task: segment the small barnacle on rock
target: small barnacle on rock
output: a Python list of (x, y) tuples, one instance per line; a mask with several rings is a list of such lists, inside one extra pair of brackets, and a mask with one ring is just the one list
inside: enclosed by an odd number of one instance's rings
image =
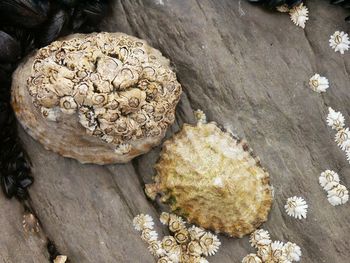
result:
[(120, 154), (128, 154), (131, 150), (132, 148), (130, 144), (123, 143), (125, 144), (120, 144), (115, 150), (115, 152), (118, 152)]
[(349, 38), (347, 33), (345, 33), (342, 31), (337, 31), (332, 35), (331, 36), (329, 42), (331, 48), (335, 50), (335, 52), (339, 52), (343, 55), (345, 51), (349, 50), (350, 44)]
[[(185, 124), (180, 132), (164, 143), (160, 159), (155, 167), (157, 174), (154, 179), (156, 183), (146, 185), (146, 194), (154, 200), (161, 193), (161, 202), (168, 202), (172, 211), (184, 216), (189, 222), (218, 233), (226, 233), (232, 236), (241, 237), (252, 232), (266, 220), (272, 203), (272, 192), (269, 182), (269, 175), (262, 167), (257, 158), (253, 157), (249, 148), (245, 142), (237, 139), (227, 132), (222, 131), (215, 123), (204, 123), (200, 122), (195, 126)], [(201, 120), (206, 119), (201, 116)]]
[(347, 189), (344, 185), (338, 184), (330, 190), (328, 192), (328, 201), (334, 206), (345, 204), (349, 199), (349, 193)]
[(249, 254), (242, 259), (242, 263), (262, 263), (261, 259), (255, 254)]
[(171, 251), (172, 247), (174, 247), (177, 243), (174, 237), (170, 236), (165, 236), (162, 240), (162, 245), (163, 249), (167, 252)]
[(54, 259), (53, 263), (65, 263), (67, 260), (68, 259), (67, 256), (63, 255), (59, 255)]
[(338, 130), (344, 127), (344, 123), (345, 119), (341, 112), (334, 111), (331, 107), (328, 108), (329, 112), (327, 118), (327, 125), (331, 127), (333, 129)]
[(309, 12), (307, 7), (302, 3), (299, 5), (294, 7), (289, 11), (290, 17), (293, 23), (298, 26), (302, 28), (305, 28), (306, 21), (309, 20), (308, 15)]
[(166, 212), (162, 212), (160, 216), (160, 222), (165, 225), (169, 225), (170, 215), (170, 214)]
[(38, 221), (36, 217), (31, 213), (25, 213), (23, 216), (23, 222), (22, 220), (23, 227), (26, 233), (27, 232), (36, 232), (36, 233), (40, 231), (40, 226)]
[(340, 130), (339, 128), (335, 136), (335, 141), (339, 147), (343, 150), (347, 150), (349, 145), (350, 135), (350, 133), (349, 128), (341, 128)]
[(200, 238), (199, 242), (202, 249), (204, 255), (208, 256), (209, 255), (211, 256), (215, 254), (218, 250), (221, 243), (217, 237), (209, 232), (207, 232)]
[(136, 230), (141, 231), (145, 229), (153, 229), (154, 223), (152, 217), (148, 215), (141, 214), (137, 216), (133, 219), (133, 224)]
[(258, 229), (251, 234), (250, 238), (250, 242), (253, 248), (254, 247), (269, 245), (271, 242), (270, 236), (269, 232), (263, 229)]
[(288, 242), (283, 246), (282, 251), (282, 257), (285, 263), (286, 262), (300, 261), (301, 255), (302, 255), (300, 247), (294, 243), (290, 242)]
[(282, 4), (284, 5), (277, 6), (276, 9), (278, 12), (285, 13), (289, 13), (290, 11), (290, 9), (288, 5), (286, 4)]
[(319, 178), (319, 182), (323, 189), (327, 191), (331, 189), (336, 185), (338, 184), (340, 180), (339, 181), (339, 176), (336, 172), (329, 170), (325, 170), (327, 171), (322, 172)]
[(152, 255), (157, 257), (161, 257), (165, 255), (166, 252), (165, 251), (162, 247), (162, 242), (161, 242), (157, 240), (149, 242), (149, 246), (148, 248)]
[(45, 144), (46, 148), (59, 153), (67, 157), (72, 157), (84, 163), (95, 163), (102, 164), (120, 162), (126, 162), (139, 155), (148, 151), (154, 146), (160, 143), (167, 129), (173, 122), (175, 118), (175, 108), (180, 98), (181, 92), (181, 85), (177, 82), (175, 73), (171, 70), (169, 61), (161, 55), (159, 51), (151, 47), (143, 40), (121, 33), (94, 33), (89, 35), (75, 34), (54, 42), (29, 56), (13, 75), (12, 100), (18, 119), (34, 138)]
[(285, 206), (286, 213), (290, 216), (294, 217), (298, 219), (306, 218), (308, 205), (307, 204), (305, 200), (303, 198), (294, 196), (295, 197), (292, 197), (288, 198)]
[(158, 233), (156, 231), (146, 228), (144, 230), (143, 228), (141, 235), (141, 239), (145, 241), (145, 242), (149, 242), (156, 241), (158, 237)]
[(309, 81), (309, 85), (311, 89), (319, 93), (324, 92), (329, 88), (329, 82), (327, 78), (319, 75), (320, 74), (316, 74), (312, 76)]

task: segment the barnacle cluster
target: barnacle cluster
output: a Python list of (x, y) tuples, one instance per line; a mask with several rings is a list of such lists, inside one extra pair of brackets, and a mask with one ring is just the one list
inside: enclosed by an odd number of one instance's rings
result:
[[(175, 108), (181, 93), (181, 87), (169, 65), (169, 61), (161, 56), (160, 52), (148, 46), (145, 41), (120, 33), (100, 33), (87, 35), (73, 35), (66, 39), (54, 42), (38, 51), (30, 61), (31, 73), (27, 80), (27, 89), (35, 109), (42, 117), (47, 122), (57, 123), (57, 132), (68, 130), (66, 136), (56, 136), (62, 141), (62, 137), (78, 135), (85, 137), (84, 141), (72, 142), (71, 147), (79, 147), (88, 141), (98, 145), (103, 145), (111, 150), (115, 156), (114, 160), (100, 160), (96, 153), (91, 152), (91, 161), (86, 161), (76, 153), (70, 155), (66, 153), (62, 154), (79, 159), (83, 162), (98, 162), (102, 163), (127, 161), (139, 154), (144, 153), (159, 142), (164, 135), (168, 126), (173, 123)], [(14, 91), (14, 102), (17, 115), (24, 126), (29, 127), (31, 135), (44, 142), (46, 147), (58, 152), (70, 150), (60, 150), (53, 138), (48, 138), (50, 134), (45, 134), (46, 139), (41, 138), (43, 131), (35, 123), (31, 123), (32, 118), (18, 108), (23, 105), (15, 101), (20, 99), (19, 91)]]
[(326, 91), (329, 87), (329, 82), (327, 78), (319, 75), (319, 74), (316, 73), (310, 78), (309, 83), (310, 88), (315, 91), (319, 93), (326, 92)]
[(208, 263), (205, 257), (214, 255), (218, 250), (221, 243), (217, 237), (211, 233), (206, 231), (203, 229), (195, 226), (187, 227), (182, 218), (174, 214), (163, 212), (160, 216), (160, 222), (168, 227), (171, 235), (165, 236), (159, 241), (157, 232), (153, 230), (154, 223), (152, 217), (148, 215), (140, 214), (134, 218), (133, 223), (136, 230), (141, 231), (141, 238), (148, 243), (148, 247), (152, 255), (156, 258), (158, 263)]
[(218, 233), (225, 233), (231, 236), (240, 237), (249, 234), (266, 221), (272, 204), (272, 189), (269, 183), (269, 175), (262, 166), (258, 158), (253, 155), (246, 142), (219, 128), (215, 122), (206, 123), (206, 115), (201, 111), (195, 111), (198, 122), (196, 126), (185, 124), (180, 132), (164, 143), (160, 158), (155, 167), (157, 173), (154, 179), (155, 183), (146, 185), (146, 193), (152, 200), (160, 196), (160, 201), (169, 204), (172, 211), (177, 214), (186, 218), (189, 222)]
[(301, 255), (301, 250), (299, 246), (294, 243), (289, 242), (285, 243), (278, 241), (272, 241), (267, 230), (259, 229), (251, 234), (250, 240), (251, 246), (257, 249), (257, 254), (249, 254), (243, 258), (242, 263), (290, 263), (294, 261), (300, 261)]
[(337, 31), (332, 35), (330, 36), (329, 43), (330, 47), (336, 52), (340, 52), (342, 54), (349, 50), (350, 46), (350, 42), (348, 34), (342, 31)]
[(319, 182), (320, 184), (327, 193), (328, 201), (334, 206), (345, 204), (349, 199), (349, 193), (346, 187), (340, 183), (339, 175), (335, 172), (331, 170), (327, 170), (323, 172), (322, 172), (319, 178)]
[(335, 141), (340, 148), (344, 151), (345, 151), (348, 161), (350, 162), (350, 133), (349, 128), (344, 128), (345, 124), (344, 122), (345, 120), (343, 114), (340, 112), (335, 111), (330, 107), (328, 108), (329, 112), (327, 118), (327, 125), (331, 127), (332, 129), (336, 131), (335, 140)]
[(294, 217), (298, 219), (306, 218), (307, 214), (307, 210), (308, 206), (305, 200), (301, 197), (294, 196), (289, 198), (288, 197), (285, 207), (286, 213), (290, 216)]

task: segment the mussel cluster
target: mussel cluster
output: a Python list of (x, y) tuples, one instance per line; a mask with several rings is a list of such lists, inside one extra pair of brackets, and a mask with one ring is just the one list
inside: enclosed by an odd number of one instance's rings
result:
[[(286, 6), (289, 8), (291, 8), (298, 5), (303, 2), (305, 2), (302, 0), (247, 0), (252, 3), (260, 4), (269, 9), (275, 9), (278, 7), (282, 6)], [(342, 7), (350, 9), (350, 0), (330, 0), (330, 4), (343, 6)], [(345, 18), (345, 21), (350, 22), (350, 15)]]
[(21, 58), (34, 49), (48, 44), (60, 36), (74, 32), (87, 32), (96, 31), (96, 27), (102, 18), (106, 15), (108, 8), (109, 0), (6, 0), (0, 1), (0, 143), (1, 147), (0, 156), (0, 178), (3, 191), (8, 198), (15, 196), (21, 200), (26, 199), (28, 194), (27, 189), (33, 182), (33, 178), (30, 174), (30, 166), (27, 158), (16, 132), (16, 123), (14, 115), (10, 105), (10, 97), (11, 75)]

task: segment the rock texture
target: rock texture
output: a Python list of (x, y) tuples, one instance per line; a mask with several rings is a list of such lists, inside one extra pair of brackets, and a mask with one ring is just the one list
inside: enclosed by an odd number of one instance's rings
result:
[[(145, 0), (141, 1), (115, 0), (114, 15), (106, 21), (102, 29), (109, 31), (121, 31), (145, 39), (172, 61), (185, 92), (177, 108), (176, 121), (167, 135), (173, 134), (185, 122), (194, 123), (192, 109), (202, 108), (208, 116), (208, 120), (214, 120), (230, 129), (247, 140), (269, 172), (275, 189), (275, 200), (268, 222), (264, 224), (274, 239), (294, 242), (301, 246), (303, 254), (302, 263), (325, 262), (348, 263), (350, 255), (349, 249), (350, 217), (349, 203), (339, 207), (333, 207), (328, 203), (325, 193), (318, 183), (319, 174), (328, 168), (340, 172), (344, 185), (350, 187), (349, 173), (350, 166), (343, 153), (333, 141), (333, 135), (325, 122), (328, 105), (345, 114), (346, 122), (350, 124), (349, 95), (350, 54), (341, 55), (332, 51), (328, 44), (329, 36), (336, 30), (349, 30), (349, 26), (342, 22), (346, 12), (340, 8), (328, 5), (326, 1), (311, 0), (307, 2), (310, 10), (310, 18), (304, 31), (294, 25), (285, 14), (272, 14), (243, 1), (217, 0)], [(142, 191), (144, 183), (149, 183), (154, 172), (152, 168), (158, 157), (160, 151), (159, 147), (127, 164), (106, 166), (84, 165), (48, 151), (23, 132), (22, 137), (33, 162), (33, 171), (36, 181), (30, 191), (33, 203), (46, 232), (55, 242), (61, 252), (69, 256), (73, 263), (97, 262), (150, 263), (155, 262), (137, 233), (132, 228), (132, 217), (139, 213), (150, 213), (154, 218), (158, 216), (160, 207), (149, 202)], [(16, 248), (16, 252), (1, 253), (0, 261), (20, 263), (25, 262), (45, 262), (39, 252), (41, 243), (25, 236), (20, 229), (20, 212), (6, 212), (17, 202), (2, 200), (0, 208), (2, 216), (1, 232), (8, 231), (11, 224), (15, 235), (1, 235), (0, 251), (13, 251), (8, 248)], [(253, 252), (247, 238), (232, 239), (221, 236), (222, 246), (218, 254), (208, 260), (214, 263), (239, 263), (246, 254)], [(310, 206), (306, 220), (296, 220), (286, 215), (283, 208), (287, 198), (295, 195), (304, 197)], [(330, 87), (324, 95), (317, 94), (308, 87), (308, 79), (317, 72), (330, 79)], [(28, 253), (28, 246), (33, 252)]]

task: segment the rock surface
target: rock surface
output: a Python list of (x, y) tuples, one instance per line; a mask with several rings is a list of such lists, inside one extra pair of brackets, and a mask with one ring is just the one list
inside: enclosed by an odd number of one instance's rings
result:
[[(305, 31), (293, 25), (287, 15), (267, 12), (244, 1), (217, 0), (146, 0), (140, 1), (116, 0), (113, 9), (114, 15), (106, 20), (101, 30), (110, 31), (121, 31), (144, 39), (170, 59), (185, 91), (177, 108), (176, 122), (168, 132), (168, 136), (179, 130), (183, 122), (194, 122), (192, 109), (202, 108), (210, 120), (214, 120), (246, 139), (270, 173), (275, 190), (275, 200), (269, 220), (264, 226), (271, 234), (273, 239), (295, 242), (302, 248), (302, 263), (323, 262), (349, 263), (350, 204), (333, 208), (328, 202), (325, 193), (318, 184), (318, 176), (324, 169), (332, 169), (340, 173), (344, 186), (350, 187), (350, 166), (343, 153), (333, 141), (334, 134), (326, 125), (327, 106), (331, 106), (344, 114), (348, 126), (350, 122), (349, 100), (350, 66), (349, 52), (342, 56), (332, 51), (328, 45), (329, 36), (336, 30), (349, 30), (349, 26), (342, 22), (346, 12), (340, 8), (328, 5), (326, 1), (308, 0), (310, 15)], [(22, 131), (21, 135), (32, 161), (35, 183), (30, 191), (33, 204), (48, 236), (56, 243), (60, 251), (69, 257), (72, 263), (96, 262), (149, 263), (155, 262), (132, 225), (132, 218), (139, 213), (148, 213), (157, 218), (161, 207), (148, 201), (143, 192), (144, 183), (152, 182), (153, 168), (161, 148), (159, 147), (127, 164), (106, 166), (84, 165), (46, 150)], [(46, 253), (40, 240), (26, 235), (21, 231), (21, 212), (15, 200), (7, 201), (1, 196), (1, 228), (0, 255), (0, 262), (45, 262)], [(221, 236), (222, 246), (217, 255), (208, 260), (214, 263), (239, 263), (245, 255), (254, 251), (249, 245), (248, 238), (232, 239)], [(304, 197), (310, 206), (307, 219), (298, 221), (286, 215), (283, 208), (287, 198), (295, 195)], [(327, 93), (320, 95), (308, 88), (308, 80), (316, 72), (329, 78), (331, 86)], [(157, 231), (163, 231), (157, 220)]]

